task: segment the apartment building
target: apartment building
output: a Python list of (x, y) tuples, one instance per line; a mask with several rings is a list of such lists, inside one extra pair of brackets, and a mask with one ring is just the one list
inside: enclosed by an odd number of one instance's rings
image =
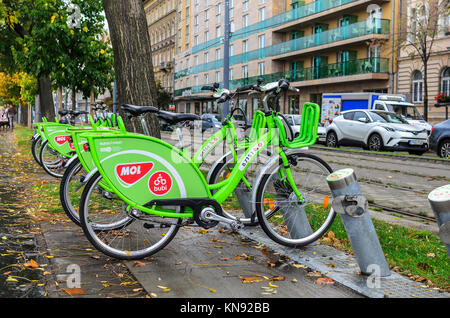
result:
[[(396, 46), (394, 32), (397, 28), (399, 4), (396, 0), (236, 0), (230, 0), (230, 21), (231, 27), (230, 50), (230, 89), (256, 82), (256, 78), (261, 78), (267, 83), (284, 78), (300, 89), (300, 94), (288, 93), (280, 99), (281, 110), (285, 113), (300, 113), (302, 103), (309, 101), (321, 104), (321, 94), (329, 92), (359, 92), (364, 91), (393, 93), (395, 85), (396, 61), (392, 56)], [(220, 113), (209, 92), (200, 91), (203, 85), (223, 82), (223, 58), (224, 0), (178, 0), (178, 39), (175, 58), (175, 103), (178, 111), (196, 113)], [(251, 117), (259, 102), (247, 94), (240, 94), (238, 104)]]
[[(402, 0), (401, 7), (402, 20), (406, 21), (400, 29), (401, 41), (406, 44), (399, 47), (399, 52), (397, 92), (401, 94), (405, 94), (410, 102), (414, 103), (423, 115), (424, 109), (424, 80), (425, 76), (424, 67), (422, 60), (419, 56), (417, 51), (413, 48), (413, 44), (424, 43), (420, 37), (422, 22), (425, 16), (432, 23), (433, 19), (437, 19), (437, 31), (433, 41), (427, 41), (427, 49), (431, 48), (431, 52), (427, 67), (428, 99), (428, 121), (432, 124), (440, 122), (446, 119), (446, 112), (445, 108), (438, 108), (433, 105), (437, 102), (433, 98), (441, 92), (450, 96), (450, 31), (449, 0), (429, 0), (425, 1), (413, 0)], [(424, 2), (429, 8), (423, 13), (421, 9)], [(437, 10), (432, 8), (433, 5), (437, 5)]]
[(173, 93), (174, 80), (174, 60), (176, 45), (175, 46), (177, 29), (177, 0), (144, 0), (144, 8), (146, 13), (148, 29), (150, 36), (152, 51), (152, 59), (154, 70), (155, 80), (160, 82), (163, 89), (167, 90), (168, 92)]

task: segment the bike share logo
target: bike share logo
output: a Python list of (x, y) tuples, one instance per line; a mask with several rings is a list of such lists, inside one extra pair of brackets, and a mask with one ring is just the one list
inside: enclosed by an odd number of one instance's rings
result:
[(260, 149), (261, 150), (264, 145), (264, 143), (263, 142), (259, 142), (256, 146), (251, 149), (245, 157), (239, 166), (239, 170), (241, 170), (241, 171), (245, 169), (247, 165), (250, 161), (257, 153)]
[(136, 163), (118, 164), (115, 169), (116, 175), (121, 182), (123, 186), (128, 187), (132, 186), (140, 180), (150, 172), (154, 166), (153, 162), (139, 162), (141, 163)]
[(151, 192), (156, 195), (159, 196), (167, 194), (170, 190), (172, 185), (172, 179), (169, 174), (163, 171), (157, 171), (150, 177), (148, 186)]
[(219, 138), (218, 137), (214, 137), (202, 150), (201, 152), (197, 158), (197, 160), (202, 160), (203, 158), (219, 140)]
[(66, 136), (68, 135), (64, 136), (57, 136), (54, 138), (55, 142), (59, 145), (63, 145), (65, 143), (69, 141), (70, 136)]
[(73, 143), (73, 142), (68, 141), (70, 140), (70, 136), (66, 135), (64, 136), (56, 136), (54, 139), (57, 144), (61, 146), (67, 142), (68, 142), (70, 149), (75, 150), (75, 147)]

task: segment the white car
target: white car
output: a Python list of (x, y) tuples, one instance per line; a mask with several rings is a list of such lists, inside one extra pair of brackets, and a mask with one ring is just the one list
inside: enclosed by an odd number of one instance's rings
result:
[[(300, 131), (301, 121), (301, 115), (285, 114), (284, 116), (291, 127), (295, 138), (298, 137)], [(318, 130), (318, 137), (317, 142), (320, 143), (325, 143), (326, 139), (326, 128), (319, 125)]]
[(366, 149), (376, 151), (384, 150), (407, 151), (411, 154), (421, 155), (429, 150), (428, 134), (426, 129), (410, 125), (406, 120), (392, 112), (372, 110), (352, 110), (343, 112), (332, 120), (331, 124), (326, 129), (326, 145), (330, 147), (336, 147), (341, 145), (360, 146)]

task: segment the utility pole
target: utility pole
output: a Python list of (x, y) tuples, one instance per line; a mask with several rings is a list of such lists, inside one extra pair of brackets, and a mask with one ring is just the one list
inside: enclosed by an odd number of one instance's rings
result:
[[(230, 17), (229, 13), (230, 5), (230, 0), (225, 0), (224, 3), (224, 57), (223, 62), (224, 60), (223, 79), (223, 88), (229, 89), (229, 66), (230, 40)], [(222, 114), (224, 119), (230, 112), (229, 107), (229, 100), (223, 104)]]

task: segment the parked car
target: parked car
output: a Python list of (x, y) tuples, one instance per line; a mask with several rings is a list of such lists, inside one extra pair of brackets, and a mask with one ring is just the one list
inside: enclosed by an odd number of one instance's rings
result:
[(395, 113), (391, 112), (372, 110), (351, 110), (343, 112), (332, 120), (331, 124), (327, 128), (326, 145), (330, 147), (336, 147), (341, 145), (360, 146), (366, 149), (377, 151), (383, 150), (394, 151), (407, 151), (411, 154), (421, 155), (429, 150), (428, 134), (426, 129), (413, 126)]
[[(301, 121), (301, 115), (286, 114), (284, 115), (288, 123), (291, 127), (293, 131), (295, 139), (297, 137), (298, 137), (300, 131)], [(326, 137), (326, 128), (321, 126), (319, 123), (318, 132), (318, 136), (317, 143), (325, 143)]]
[(438, 156), (445, 158), (450, 158), (450, 119), (438, 124), (432, 127), (431, 133), (429, 138), (430, 146), (432, 150), (437, 152)]
[(301, 115), (285, 114), (284, 113), (284, 117), (285, 117), (287, 122), (291, 127), (294, 134), (294, 138), (298, 137), (300, 131), (301, 119)]
[(202, 125), (202, 132), (204, 132), (208, 129), (213, 129), (211, 130), (216, 131), (222, 128), (222, 125), (220, 121), (218, 120), (217, 115), (211, 114), (203, 114), (201, 115)]

